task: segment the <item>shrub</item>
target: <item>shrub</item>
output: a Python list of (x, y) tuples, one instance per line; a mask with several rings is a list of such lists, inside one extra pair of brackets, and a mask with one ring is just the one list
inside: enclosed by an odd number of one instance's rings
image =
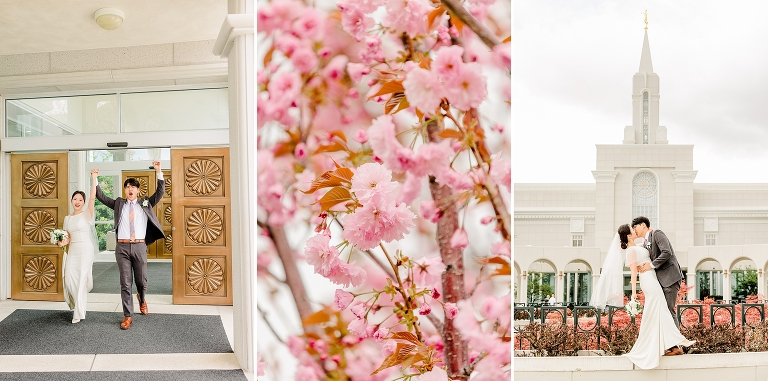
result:
[(543, 324), (534, 322), (521, 329), (518, 333), (520, 338), (529, 342), (532, 355), (538, 357), (561, 356), (576, 356), (579, 350), (582, 349), (587, 341), (587, 334), (582, 332), (577, 333), (573, 328), (567, 325), (559, 324)]
[(738, 327), (733, 327), (728, 324), (715, 324), (711, 326), (704, 324), (696, 324), (689, 327), (681, 327), (681, 332), (688, 340), (696, 340), (696, 343), (691, 349), (689, 353), (708, 354), (706, 353), (729, 353), (742, 352), (744, 347), (744, 332)]

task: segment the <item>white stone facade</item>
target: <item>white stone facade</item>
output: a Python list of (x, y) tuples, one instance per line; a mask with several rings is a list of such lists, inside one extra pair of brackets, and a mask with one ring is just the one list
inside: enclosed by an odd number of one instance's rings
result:
[[(716, 283), (721, 281), (718, 295), (727, 300), (732, 298), (729, 274), (734, 268), (754, 268), (758, 275), (758, 293), (766, 295), (766, 281), (764, 273), (768, 271), (768, 184), (696, 184), (692, 145), (668, 145), (666, 127), (659, 125), (659, 76), (653, 72), (647, 31), (642, 48), (640, 71), (634, 75), (632, 98), (633, 108), (632, 125), (625, 127), (622, 144), (597, 146), (596, 168), (592, 172), (595, 184), (515, 184), (514, 198), (515, 232), (515, 302), (527, 302), (526, 286), (529, 273), (543, 268), (554, 273), (554, 292), (558, 302), (582, 302), (588, 299), (611, 241), (619, 226), (630, 222), (635, 216), (644, 215), (651, 219), (653, 228), (663, 230), (669, 238), (690, 285), (696, 284), (696, 270), (705, 262)], [(689, 291), (689, 299), (699, 299), (699, 284)], [(572, 273), (585, 273), (578, 282)], [(591, 279), (593, 285), (582, 285), (584, 279)]]

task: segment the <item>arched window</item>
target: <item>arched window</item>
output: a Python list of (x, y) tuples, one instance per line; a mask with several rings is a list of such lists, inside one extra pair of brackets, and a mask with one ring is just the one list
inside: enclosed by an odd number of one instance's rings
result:
[(653, 173), (647, 171), (643, 171), (636, 174), (632, 182), (632, 192), (633, 196), (632, 203), (632, 212), (633, 216), (645, 216), (651, 221), (651, 227), (658, 228), (658, 183), (656, 177)]
[(648, 92), (644, 92), (643, 95), (643, 144), (649, 144), (649, 99)]

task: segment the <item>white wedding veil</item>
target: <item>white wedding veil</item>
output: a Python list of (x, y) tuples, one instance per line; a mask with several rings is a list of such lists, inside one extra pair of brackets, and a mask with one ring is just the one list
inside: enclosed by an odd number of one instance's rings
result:
[(602, 309), (606, 306), (624, 306), (623, 279), (624, 256), (620, 244), (620, 240), (617, 232), (609, 247), (597, 285), (594, 289), (590, 301), (590, 305)]

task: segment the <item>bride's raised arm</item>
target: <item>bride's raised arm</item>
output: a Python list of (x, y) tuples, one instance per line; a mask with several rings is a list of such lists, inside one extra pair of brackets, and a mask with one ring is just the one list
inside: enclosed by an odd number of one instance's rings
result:
[(88, 210), (91, 219), (95, 219), (95, 210), (96, 188), (98, 180), (98, 170), (91, 170), (91, 190), (89, 198)]
[(638, 275), (637, 266), (637, 256), (635, 247), (629, 247), (626, 252), (626, 259), (627, 265), (631, 271), (631, 279), (632, 299), (636, 299), (636, 295), (637, 273)]

